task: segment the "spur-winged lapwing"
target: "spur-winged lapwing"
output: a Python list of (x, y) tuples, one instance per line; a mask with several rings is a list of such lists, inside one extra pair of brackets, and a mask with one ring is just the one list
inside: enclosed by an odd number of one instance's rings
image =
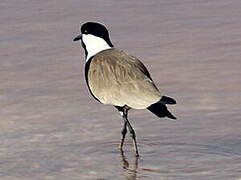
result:
[(81, 34), (74, 38), (74, 41), (81, 41), (81, 44), (84, 49), (86, 61), (85, 70), (85, 77), (90, 92), (96, 100), (104, 104), (110, 104), (117, 108), (124, 120), (124, 125), (122, 131), (122, 137), (120, 145), (120, 149), (122, 150), (125, 137), (128, 128), (132, 138), (133, 138), (133, 143), (136, 155), (139, 156), (138, 152), (135, 132), (127, 118), (128, 112), (131, 109), (147, 109), (160, 118), (165, 117), (176, 119), (168, 110), (166, 104), (176, 104), (175, 100), (169, 97), (160, 95), (161, 94), (155, 85), (148, 71), (141, 61), (135, 57), (128, 54), (121, 50), (115, 49), (110, 39), (108, 31), (104, 25), (94, 22), (87, 22), (81, 26)]

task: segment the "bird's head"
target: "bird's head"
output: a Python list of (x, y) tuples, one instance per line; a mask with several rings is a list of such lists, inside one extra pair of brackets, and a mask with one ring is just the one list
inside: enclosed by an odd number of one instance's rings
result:
[(85, 49), (86, 57), (87, 60), (92, 56), (99, 52), (103, 50), (108, 49), (113, 47), (113, 45), (111, 42), (107, 28), (103, 25), (99, 23), (95, 22), (87, 22), (82, 25), (80, 29), (81, 33), (81, 34), (76, 37), (75, 37), (73, 41), (81, 41), (81, 44), (84, 49)]

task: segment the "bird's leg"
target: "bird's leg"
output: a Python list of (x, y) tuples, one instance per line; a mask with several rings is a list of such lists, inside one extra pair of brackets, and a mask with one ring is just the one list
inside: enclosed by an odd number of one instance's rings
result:
[(115, 106), (123, 118), (124, 122), (124, 125), (121, 131), (122, 137), (121, 142), (119, 146), (119, 147), (121, 151), (122, 153), (123, 151), (123, 146), (125, 138), (127, 131), (127, 124), (124, 117), (126, 116), (124, 112), (124, 110), (125, 112), (124, 107)]
[(121, 142), (119, 147), (122, 152), (123, 150), (123, 146), (125, 138), (127, 131), (127, 125), (126, 121), (124, 121), (124, 125), (121, 131), (122, 137)]
[(126, 124), (128, 128), (130, 133), (133, 140), (133, 144), (136, 155), (138, 157), (139, 156), (136, 140), (136, 136), (135, 132), (130, 123), (128, 120), (127, 115), (128, 109), (126, 109), (124, 108), (123, 114), (124, 113), (123, 117)]
[(136, 135), (134, 130), (128, 120), (127, 121), (127, 125), (129, 129), (129, 131), (133, 140), (134, 151), (135, 151), (137, 158), (139, 155), (136, 141)]
[(122, 137), (121, 142), (119, 147), (122, 153), (123, 151), (123, 146), (125, 138), (127, 131), (127, 127), (128, 127), (130, 134), (133, 140), (133, 144), (135, 152), (137, 157), (139, 157), (139, 156), (136, 140), (136, 136), (135, 132), (130, 123), (128, 120), (127, 115), (128, 117), (128, 110), (131, 109), (127, 106), (122, 107), (116, 106), (115, 106), (118, 110), (119, 112), (122, 116), (124, 120), (124, 125), (121, 131), (122, 135)]

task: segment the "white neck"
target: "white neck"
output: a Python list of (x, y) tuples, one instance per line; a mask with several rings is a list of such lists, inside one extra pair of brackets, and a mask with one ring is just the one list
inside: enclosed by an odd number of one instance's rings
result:
[(88, 52), (86, 59), (86, 63), (89, 59), (90, 58), (95, 55), (101, 51), (108, 49), (112, 49), (111, 48), (105, 40), (99, 37), (89, 34), (83, 34), (82, 36), (82, 40), (86, 47), (86, 51)]

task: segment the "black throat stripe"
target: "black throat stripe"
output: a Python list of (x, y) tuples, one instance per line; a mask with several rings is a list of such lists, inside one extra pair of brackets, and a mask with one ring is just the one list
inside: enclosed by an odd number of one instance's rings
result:
[(89, 86), (88, 74), (90, 66), (91, 63), (94, 56), (92, 56), (92, 58), (91, 56), (87, 62), (86, 61), (85, 68), (85, 78), (87, 86), (89, 90), (89, 91), (96, 101), (97, 100), (99, 102), (100, 102), (99, 98), (98, 100), (97, 97), (95, 97), (91, 90)]

